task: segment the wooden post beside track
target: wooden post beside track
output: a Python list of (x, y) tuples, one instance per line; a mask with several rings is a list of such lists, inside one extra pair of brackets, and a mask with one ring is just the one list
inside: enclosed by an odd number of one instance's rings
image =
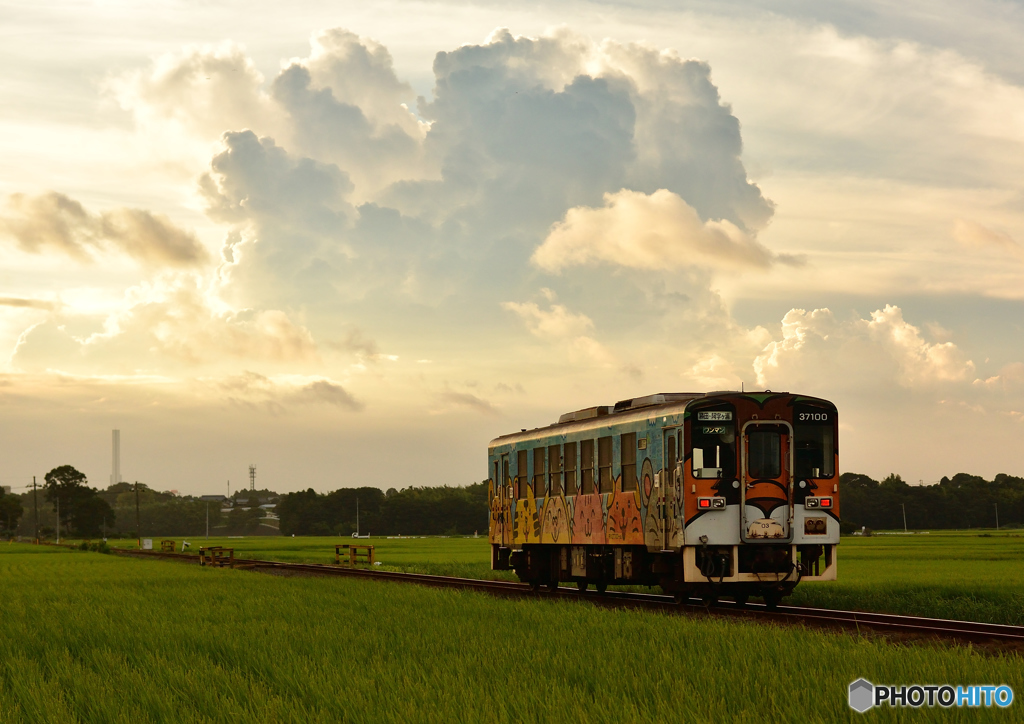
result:
[[(337, 544), (335, 547), (336, 551), (335, 562), (338, 565), (345, 565), (350, 567), (354, 567), (361, 564), (372, 566), (374, 565), (374, 546), (368, 545)], [(344, 551), (344, 562), (342, 559), (342, 551)]]
[(233, 548), (225, 548), (218, 546), (210, 546), (199, 548), (200, 560), (200, 565), (204, 566), (223, 567), (234, 567), (234, 561)]

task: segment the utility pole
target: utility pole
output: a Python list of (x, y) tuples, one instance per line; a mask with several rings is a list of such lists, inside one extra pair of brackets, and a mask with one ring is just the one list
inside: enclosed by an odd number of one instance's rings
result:
[(905, 511), (905, 504), (901, 503), (901, 507), (903, 512), (903, 516), (904, 528), (905, 533), (908, 532), (907, 529), (907, 525)]
[(137, 529), (137, 542), (139, 550), (141, 550), (141, 530), (140, 517), (139, 494), (138, 481), (135, 481), (136, 507)]
[(59, 493), (58, 491), (57, 500), (57, 539), (56, 541), (59, 546), (60, 543), (60, 504)]
[(34, 538), (36, 543), (38, 543), (39, 535), (38, 502), (37, 497), (37, 489), (36, 476), (33, 476), (33, 494), (34, 508), (35, 530)]
[(359, 501), (358, 496), (356, 501), (357, 505), (357, 526), (356, 537), (358, 538), (360, 533), (359, 520)]
[(209, 500), (206, 503), (206, 538), (208, 541), (209, 535)]
[(999, 530), (998, 508), (998, 503), (994, 503), (995, 509), (996, 529)]

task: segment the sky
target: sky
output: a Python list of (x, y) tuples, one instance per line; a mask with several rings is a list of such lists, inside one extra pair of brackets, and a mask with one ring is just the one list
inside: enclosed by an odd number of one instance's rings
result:
[(101, 489), (111, 482), (110, 430), (120, 429), (122, 477), (185, 494), (221, 493), (247, 486), (249, 464), (257, 465), (257, 486), (279, 490), (461, 485), (486, 478), (486, 442), (500, 434), (550, 424), (563, 412), (658, 392), (773, 389), (825, 397), (839, 406), (841, 470), (929, 483), (955, 473), (1024, 475), (1024, 50), (1024, 8), (1018, 2), (587, 2), (547, 3), (445, 2), (178, 2), (0, 2), (0, 482), (19, 491), (57, 465), (72, 464)]

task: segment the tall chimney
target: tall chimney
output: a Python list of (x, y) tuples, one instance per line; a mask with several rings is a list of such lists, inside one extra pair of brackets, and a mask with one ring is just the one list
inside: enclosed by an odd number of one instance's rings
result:
[(120, 465), (120, 431), (116, 429), (112, 431), (112, 464), (111, 485), (121, 482)]

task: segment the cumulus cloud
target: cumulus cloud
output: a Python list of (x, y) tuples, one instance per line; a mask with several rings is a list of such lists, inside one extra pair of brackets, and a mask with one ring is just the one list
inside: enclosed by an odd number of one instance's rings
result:
[(564, 305), (553, 304), (546, 310), (541, 309), (537, 303), (533, 302), (518, 303), (512, 302), (504, 302), (501, 307), (514, 313), (524, 322), (531, 333), (541, 338), (554, 339), (581, 336), (593, 328), (593, 323), (585, 314), (575, 314), (569, 311)]
[(301, 224), (303, 228), (330, 233), (344, 227), (351, 208), (343, 198), (353, 189), (348, 176), (335, 165), (322, 163), (306, 157), (295, 157), (277, 145), (272, 138), (259, 138), (252, 131), (226, 132), (223, 137), (224, 150), (213, 158), (210, 171), (201, 177), (200, 186), (209, 205), (208, 210), (211, 216), (219, 221), (232, 222), (255, 219)]
[(151, 127), (172, 123), (207, 140), (217, 139), (224, 131), (259, 127), (265, 132), (271, 132), (273, 125), (273, 110), (268, 96), (262, 89), (264, 78), (242, 46), (229, 41), (216, 46), (187, 46), (179, 52), (164, 54), (155, 59), (149, 67), (130, 71), (110, 79), (106, 84), (123, 108), (132, 112), (141, 125)]
[(51, 250), (61, 252), (81, 261), (93, 261), (96, 252), (111, 250), (119, 251), (146, 265), (186, 267), (200, 264), (209, 260), (209, 255), (193, 233), (178, 228), (167, 217), (139, 209), (121, 208), (96, 214), (90, 212), (79, 202), (63, 194), (52, 191), (38, 196), (12, 194), (7, 201), (7, 213), (0, 217), (0, 232), (16, 241), (20, 248), (31, 253), (41, 253)]
[(584, 314), (571, 312), (563, 305), (553, 303), (554, 294), (548, 289), (543, 289), (541, 294), (549, 300), (549, 309), (542, 309), (536, 302), (526, 302), (522, 303), (508, 302), (501, 303), (503, 308), (514, 313), (525, 325), (531, 334), (543, 340), (562, 344), (571, 357), (610, 366), (616, 363), (614, 355), (603, 345), (587, 333), (595, 327), (592, 320)]
[(727, 269), (748, 268), (766, 269), (778, 260), (794, 263), (791, 257), (779, 257), (730, 221), (702, 221), (697, 212), (678, 195), (665, 189), (649, 194), (623, 189), (615, 193), (605, 193), (602, 208), (580, 207), (569, 209), (563, 221), (556, 224), (532, 257), (533, 263), (555, 273), (569, 266), (600, 262), (639, 269), (670, 270), (686, 266), (708, 266)]
[(975, 385), (992, 390), (1003, 390), (1007, 391), (1024, 389), (1024, 363), (1016, 362), (1004, 366), (997, 375), (994, 375), (983, 380), (975, 380)]
[(753, 362), (758, 384), (767, 387), (812, 389), (821, 386), (822, 379), (827, 379), (829, 385), (878, 390), (893, 385), (911, 389), (938, 384), (970, 381), (976, 367), (953, 342), (928, 344), (917, 328), (904, 320), (902, 310), (892, 304), (873, 312), (870, 319), (856, 318), (841, 322), (827, 309), (808, 310), (791, 309), (782, 320), (782, 339), (769, 343)]

